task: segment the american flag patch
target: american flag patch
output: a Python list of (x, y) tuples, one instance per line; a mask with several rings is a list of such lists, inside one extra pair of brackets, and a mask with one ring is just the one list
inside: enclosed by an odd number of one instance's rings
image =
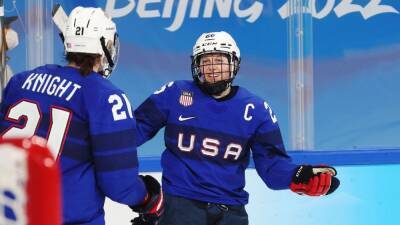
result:
[(179, 99), (179, 103), (184, 106), (187, 107), (192, 105), (193, 103), (193, 93), (191, 92), (186, 91), (182, 91), (181, 95)]

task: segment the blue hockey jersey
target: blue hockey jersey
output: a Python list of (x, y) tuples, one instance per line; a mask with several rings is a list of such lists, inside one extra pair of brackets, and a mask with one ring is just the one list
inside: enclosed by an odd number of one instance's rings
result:
[(136, 124), (131, 106), (126, 95), (109, 81), (97, 73), (92, 73), (85, 77), (80, 75), (79, 70), (71, 67), (63, 67), (55, 65), (47, 65), (15, 75), (9, 82), (4, 92), (4, 98), (1, 105), (1, 136), (6, 137), (23, 137), (37, 135), (46, 138), (50, 149), (54, 156), (58, 157), (62, 173), (63, 213), (64, 224), (97, 225), (104, 225), (104, 212), (103, 207), (106, 196), (117, 202), (130, 205), (135, 205), (142, 202), (146, 194), (145, 186), (138, 176), (138, 167), (135, 137)]
[(163, 177), (162, 182), (164, 191), (168, 194), (207, 202), (234, 205), (243, 205), (248, 203), (248, 193), (244, 190), (245, 182), (245, 170), (249, 163), (250, 149), (254, 159), (257, 172), (266, 184), (273, 189), (288, 189), (295, 170), (298, 166), (292, 163), (285, 151), (276, 117), (267, 103), (244, 88), (240, 87), (234, 87), (230, 95), (223, 99), (217, 100), (202, 92), (193, 81), (175, 81), (164, 86), (153, 94), (134, 111), (137, 119), (137, 142), (139, 146), (153, 137), (161, 128), (165, 126), (165, 141), (166, 149), (163, 153), (161, 160), (163, 171)]

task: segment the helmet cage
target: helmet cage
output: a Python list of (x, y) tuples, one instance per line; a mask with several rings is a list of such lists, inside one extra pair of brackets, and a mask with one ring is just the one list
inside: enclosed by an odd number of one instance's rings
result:
[[(240, 59), (236, 55), (234, 51), (233, 53), (217, 50), (212, 51), (208, 51), (202, 52), (196, 55), (191, 57), (192, 58), (192, 62), (191, 66), (192, 76), (197, 85), (205, 92), (210, 95), (218, 95), (231, 86), (234, 79), (239, 69)], [(229, 73), (229, 78), (224, 80), (216, 81), (212, 83), (206, 81), (205, 76), (201, 71), (201, 66), (200, 61), (201, 57), (207, 54), (211, 54), (214, 53), (220, 53), (226, 55), (228, 59)], [(225, 64), (220, 63), (221, 67)], [(214, 63), (211, 64), (215, 65)]]
[(119, 56), (119, 52), (120, 46), (119, 37), (117, 33), (115, 33), (114, 35), (114, 39), (111, 43), (110, 39), (106, 44), (106, 39), (103, 37), (100, 38), (101, 47), (102, 47), (104, 53), (101, 59), (102, 63), (102, 67), (100, 72), (99, 72), (103, 77), (108, 78), (111, 74), (113, 70), (116, 66), (118, 62)]

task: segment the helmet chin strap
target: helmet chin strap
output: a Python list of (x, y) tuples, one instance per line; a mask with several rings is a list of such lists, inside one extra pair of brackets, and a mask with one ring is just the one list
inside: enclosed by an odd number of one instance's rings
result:
[(202, 82), (198, 79), (197, 78), (196, 83), (202, 91), (210, 95), (219, 95), (231, 86), (233, 79), (234, 78), (230, 78), (230, 79), (219, 81), (214, 83)]

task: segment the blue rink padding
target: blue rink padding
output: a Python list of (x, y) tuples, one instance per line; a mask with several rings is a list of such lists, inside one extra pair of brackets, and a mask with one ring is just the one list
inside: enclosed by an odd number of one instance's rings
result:
[[(326, 164), (334, 166), (368, 165), (396, 164), (400, 164), (400, 149), (370, 149), (366, 150), (340, 150), (318, 151), (311, 150), (307, 151), (289, 151), (289, 154), (292, 158), (295, 163), (300, 164)], [(143, 156), (139, 157), (140, 167), (140, 172), (157, 172), (161, 171), (160, 158), (159, 156)], [(254, 168), (254, 164), (252, 160), (251, 160), (248, 168)]]

